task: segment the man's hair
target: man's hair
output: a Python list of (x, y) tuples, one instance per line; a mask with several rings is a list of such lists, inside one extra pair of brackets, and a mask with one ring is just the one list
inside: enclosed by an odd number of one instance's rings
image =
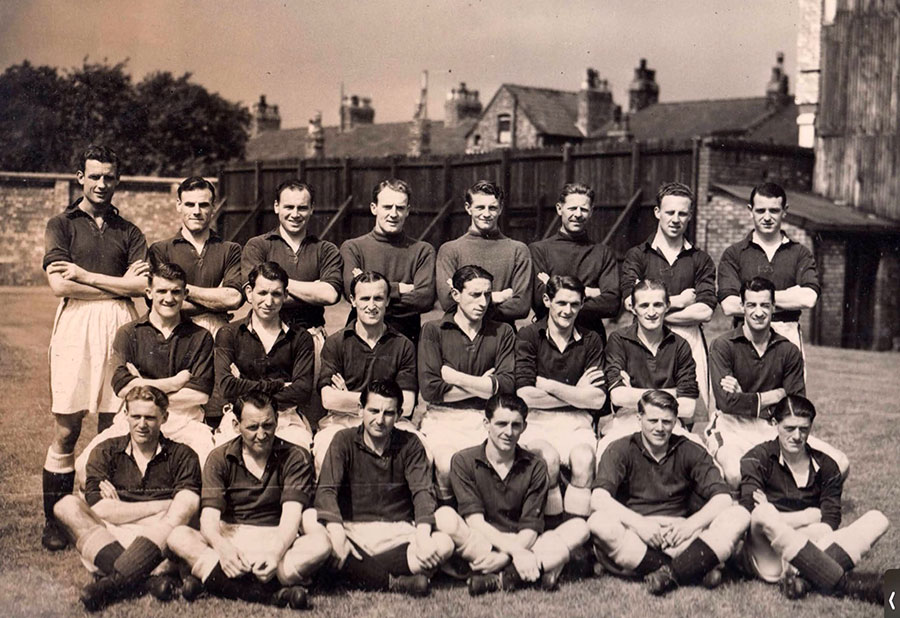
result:
[(95, 160), (102, 163), (109, 163), (115, 165), (116, 175), (117, 179), (120, 175), (120, 162), (117, 154), (109, 147), (102, 145), (90, 144), (81, 154), (78, 161), (78, 170), (84, 173), (87, 160)]
[(468, 189), (465, 194), (465, 202), (467, 205), (471, 205), (475, 194), (481, 194), (493, 196), (497, 198), (498, 202), (502, 205), (504, 200), (504, 193), (501, 187), (497, 184), (493, 182), (485, 180), (479, 180)]
[(381, 281), (385, 282), (385, 286), (388, 296), (390, 293), (390, 285), (386, 277), (381, 273), (377, 271), (365, 271), (355, 276), (351, 282), (349, 291), (351, 296), (355, 296), (355, 292), (359, 283), (375, 283)]
[(751, 279), (743, 281), (740, 288), (740, 298), (742, 302), (744, 301), (746, 292), (756, 292), (769, 291), (773, 303), (774, 303), (776, 287), (774, 283), (770, 280), (761, 276), (756, 276)]
[(179, 202), (181, 199), (182, 193), (186, 191), (199, 190), (209, 190), (211, 193), (211, 202), (215, 203), (216, 190), (214, 184), (202, 177), (196, 176), (192, 176), (181, 182), (177, 190), (177, 195)]
[(454, 289), (460, 292), (463, 290), (465, 283), (474, 279), (486, 279), (493, 283), (493, 275), (482, 267), (475, 265), (465, 265), (460, 268), (453, 274), (452, 281), (452, 285)]
[(406, 181), (395, 178), (391, 178), (380, 181), (373, 189), (372, 194), (372, 203), (377, 204), (378, 196), (383, 189), (389, 189), (403, 193), (407, 196), (408, 202), (412, 203), (412, 193), (410, 185)]
[(169, 262), (161, 262), (154, 266), (149, 275), (149, 282), (151, 286), (155, 278), (160, 278), (172, 281), (181, 281), (182, 287), (186, 287), (186, 274), (182, 267), (177, 264)]
[(275, 203), (279, 202), (282, 194), (285, 190), (308, 191), (310, 198), (310, 205), (315, 205), (315, 191), (312, 185), (297, 179), (289, 179), (279, 184), (275, 191)]
[(755, 197), (759, 195), (763, 197), (774, 198), (781, 198), (781, 204), (783, 209), (787, 203), (787, 198), (785, 190), (778, 184), (771, 182), (767, 182), (755, 186), (752, 190), (750, 196), (749, 203), (751, 207), (753, 206)]
[(489, 398), (486, 403), (484, 412), (486, 419), (491, 420), (496, 410), (502, 408), (517, 412), (522, 416), (523, 420), (527, 418), (528, 412), (528, 407), (525, 401), (517, 395), (509, 393), (497, 393)]
[(652, 406), (669, 411), (673, 414), (677, 416), (678, 410), (678, 403), (676, 397), (669, 393), (662, 390), (646, 390), (637, 402), (637, 412), (642, 415), (644, 414), (647, 406)]
[(642, 279), (638, 279), (632, 290), (631, 297), (633, 305), (636, 301), (636, 294), (638, 291), (649, 290), (662, 290), (664, 293), (664, 297), (667, 304), (669, 301), (669, 292), (667, 286), (663, 281), (650, 278), (646, 278)]
[(124, 399), (127, 411), (128, 409), (128, 404), (133, 401), (150, 401), (164, 413), (168, 410), (169, 400), (165, 392), (153, 386), (145, 385), (133, 387), (125, 396)]
[(656, 195), (656, 203), (657, 207), (661, 206), (663, 198), (667, 196), (675, 196), (688, 198), (691, 203), (691, 207), (693, 207), (694, 195), (689, 186), (679, 182), (668, 182), (660, 185)]
[(238, 396), (233, 402), (232, 407), (232, 411), (239, 422), (241, 420), (243, 410), (245, 405), (249, 404), (260, 410), (262, 410), (268, 407), (273, 411), (273, 415), (277, 416), (276, 406), (273, 399), (268, 393), (258, 390), (253, 390)]
[(289, 278), (285, 270), (277, 262), (267, 261), (257, 265), (252, 269), (248, 275), (248, 283), (251, 289), (255, 287), (255, 283), (260, 276), (268, 280), (276, 280), (282, 283), (283, 289), (287, 289)]
[(804, 397), (799, 395), (788, 395), (775, 405), (772, 412), (772, 417), (776, 422), (780, 422), (789, 416), (793, 416), (801, 418), (809, 418), (811, 422), (816, 418), (816, 410), (811, 401)]
[(376, 379), (369, 382), (363, 386), (360, 395), (360, 407), (363, 408), (367, 405), (368, 399), (370, 394), (375, 394), (390, 399), (394, 399), (397, 403), (397, 408), (398, 412), (401, 410), (404, 399), (403, 391), (396, 381), (389, 379)]
[(593, 204), (595, 193), (591, 187), (583, 183), (568, 183), (563, 186), (558, 199), (558, 203), (563, 204), (568, 196), (573, 194), (584, 195), (588, 197), (590, 204)]
[(565, 289), (577, 292), (583, 301), (585, 297), (585, 285), (576, 277), (568, 275), (552, 275), (549, 279), (546, 285), (546, 293), (550, 300), (554, 299), (556, 295), (560, 290)]

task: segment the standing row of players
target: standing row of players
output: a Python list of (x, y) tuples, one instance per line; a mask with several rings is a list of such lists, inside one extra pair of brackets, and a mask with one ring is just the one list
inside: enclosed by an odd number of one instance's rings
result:
[[(241, 303), (239, 266), (258, 261), (248, 272), (245, 291), (253, 309), (247, 319), (221, 330), (216, 353), (216, 381), (227, 398), (260, 389), (279, 398), (278, 430), (285, 438), (308, 447), (312, 433), (297, 409), (317, 384), (328, 413), (319, 436), (332, 438), (343, 425), (359, 423), (353, 412), (359, 391), (382, 370), (401, 383), (398, 363), (406, 361), (408, 408), (415, 399), (415, 347), (384, 320), (416, 339), (420, 312), (430, 308), (433, 249), (401, 234), (409, 209), (409, 189), (400, 181), (386, 181), (374, 189), (372, 208), (377, 223), (372, 233), (344, 244), (344, 274), (357, 317), (335, 336), (320, 377), (306, 377), (321, 355), (299, 352), (324, 339), (324, 305), (336, 302), (340, 289), (341, 257), (334, 246), (305, 233), (315, 197), (312, 188), (296, 181), (283, 184), (275, 196), (280, 228), (249, 241), (240, 259), (240, 247), (217, 239), (209, 229), (215, 190), (202, 179), (188, 179), (178, 191), (183, 228), (174, 239), (151, 247), (156, 266), (148, 294), (153, 302), (148, 317), (121, 328), (115, 336), (116, 358), (106, 362), (103, 353), (117, 324), (130, 318), (128, 297), (145, 288), (149, 264), (141, 260), (143, 236), (110, 205), (119, 169), (113, 153), (101, 148), (87, 151), (78, 174), (85, 197), (49, 223), (45, 264), (53, 291), (64, 298), (51, 341), (52, 377), (57, 436), (45, 463), (45, 546), (65, 544), (52, 517), (53, 503), (71, 490), (73, 449), (84, 410), (114, 411), (115, 398), (104, 385), (109, 378), (118, 396), (140, 386), (157, 387), (171, 395), (165, 434), (189, 444), (204, 458), (212, 447), (201, 409), (212, 389), (211, 336), (182, 317), (181, 308), (213, 330), (228, 319), (221, 315)], [(661, 224), (655, 237), (629, 252), (622, 281), (635, 277), (629, 297), (636, 325), (610, 337), (604, 368), (602, 320), (578, 321), (613, 296), (618, 311), (618, 285), (607, 288), (609, 249), (588, 241), (585, 232), (593, 195), (586, 186), (567, 185), (558, 205), (563, 224), (557, 237), (532, 246), (544, 318), (523, 330), (517, 344), (511, 327), (490, 319), (515, 320), (531, 295), (532, 269), (528, 250), (496, 230), (503, 195), (492, 183), (477, 183), (465, 196), (473, 224), (465, 236), (442, 246), (437, 262), (437, 291), (449, 314), (424, 328), (419, 345), (418, 385), (428, 406), (420, 427), (436, 464), (439, 491), (449, 498), (451, 458), (456, 451), (483, 439), (482, 405), (489, 396), (517, 389), (535, 411), (526, 442), (548, 466), (548, 510), (586, 516), (596, 458), (590, 411), (603, 406), (606, 386), (617, 409), (602, 428), (601, 452), (618, 432), (626, 436), (638, 426), (629, 411), (647, 389), (673, 389), (680, 415), (689, 425), (693, 404), (709, 381), (696, 379), (698, 357), (706, 367), (703, 345), (691, 346), (667, 327), (708, 320), (715, 302), (697, 302), (713, 289), (711, 260), (683, 239), (693, 200), (686, 186), (674, 184), (661, 188), (656, 212)], [(736, 428), (714, 422), (711, 443), (728, 476), (745, 448), (727, 441), (728, 433), (771, 437), (772, 428), (765, 422), (772, 405), (803, 386), (801, 356), (795, 346), (781, 346), (769, 323), (776, 308), (791, 312), (815, 302), (815, 267), (807, 251), (781, 234), (780, 223), (786, 205), (780, 188), (763, 185), (750, 197), (755, 230), (722, 257), (719, 292), (726, 312), (735, 301), (748, 319), (721, 347), (725, 362), (718, 377), (713, 364), (713, 386), (725, 414), (741, 421)], [(729, 255), (734, 267), (790, 281), (778, 290), (761, 278), (730, 295), (724, 266)], [(565, 499), (561, 498), (559, 467), (572, 471)], [(595, 272), (560, 278), (556, 262), (563, 271), (588, 267)], [(124, 421), (106, 430), (120, 436), (128, 432)], [(328, 452), (324, 442), (314, 449), (320, 463)], [(846, 471), (846, 458), (832, 449), (835, 457)], [(387, 278), (370, 269), (378, 261)], [(666, 284), (680, 290), (670, 300)], [(403, 306), (414, 298), (422, 307)]]

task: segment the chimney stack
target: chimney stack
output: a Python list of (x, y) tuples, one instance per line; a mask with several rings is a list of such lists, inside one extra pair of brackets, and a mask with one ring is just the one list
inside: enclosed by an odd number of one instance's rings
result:
[(577, 127), (586, 138), (596, 135), (607, 123), (613, 119), (616, 107), (607, 80), (600, 80), (598, 71), (589, 67), (586, 74), (586, 78), (577, 95), (578, 108)]
[(267, 104), (265, 94), (260, 95), (259, 101), (252, 106), (250, 129), (250, 138), (255, 137), (264, 132), (280, 130), (281, 120), (277, 105), (271, 106)]
[(482, 104), (479, 99), (479, 91), (475, 90), (471, 91), (467, 89), (465, 82), (460, 82), (459, 87), (451, 89), (447, 96), (445, 103), (445, 112), (444, 127), (456, 127), (463, 121), (469, 119), (478, 119), (481, 115), (483, 108)]
[(430, 153), (430, 123), (427, 112), (428, 72), (423, 70), (420, 95), (416, 105), (410, 130), (410, 140), (408, 152), (409, 156), (421, 156)]
[(347, 96), (342, 96), (342, 101), (340, 109), (340, 124), (341, 132), (352, 130), (355, 126), (362, 125), (369, 125), (374, 123), (375, 110), (371, 105), (371, 98), (365, 97), (361, 97), (357, 95)]
[(629, 87), (629, 113), (635, 113), (649, 106), (657, 103), (659, 98), (659, 87), (655, 80), (655, 70), (647, 68), (647, 63), (646, 59), (642, 58), (638, 67), (634, 69), (634, 78)]
[(314, 117), (309, 120), (308, 128), (308, 132), (306, 140), (306, 158), (310, 158), (319, 159), (324, 158), (324, 142), (325, 144), (324, 130), (322, 124), (322, 116), (321, 111), (317, 111)]
[(788, 76), (784, 73), (784, 56), (783, 52), (778, 52), (776, 58), (776, 64), (772, 69), (771, 77), (766, 87), (767, 109), (773, 111), (787, 105), (790, 101)]

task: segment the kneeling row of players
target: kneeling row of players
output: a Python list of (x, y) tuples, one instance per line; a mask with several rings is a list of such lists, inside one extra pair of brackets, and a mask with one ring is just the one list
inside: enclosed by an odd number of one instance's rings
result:
[(201, 472), (195, 452), (160, 435), (169, 405), (165, 393), (147, 385), (130, 390), (125, 400), (129, 434), (104, 441), (90, 454), (84, 498), (72, 494), (57, 502), (55, 513), (72, 537), (86, 567), (101, 577), (83, 589), (81, 600), (89, 611), (146, 589), (163, 601), (175, 596), (181, 577), (181, 596), (191, 601), (203, 593), (295, 608), (307, 608), (310, 584), (339, 580), (355, 586), (427, 595), (431, 577), (439, 569), (467, 580), (470, 595), (531, 585), (553, 590), (565, 566), (574, 557), (587, 562), (590, 538), (596, 572), (643, 578), (650, 593), (663, 594), (679, 585), (721, 583), (725, 562), (732, 573), (779, 583), (789, 599), (803, 596), (808, 589), (882, 603), (881, 576), (851, 570), (890, 525), (882, 513), (873, 510), (840, 529), (842, 476), (833, 459), (806, 444), (816, 410), (805, 397), (789, 396), (774, 411), (778, 437), (753, 448), (742, 458), (740, 497), (736, 503), (708, 451), (690, 439), (672, 433), (677, 423), (678, 401), (666, 391), (647, 391), (638, 403), (639, 431), (613, 442), (603, 454), (593, 483), (589, 517), (547, 518), (548, 472), (543, 458), (517, 446), (529, 418), (527, 404), (516, 395), (494, 395), (484, 407), (487, 441), (453, 455), (450, 478), (456, 508), (436, 502), (431, 462), (417, 434), (393, 427), (402, 410), (403, 392), (394, 381), (372, 381), (360, 398), (361, 426), (338, 431), (329, 449), (316, 487), (310, 452), (276, 437), (277, 415), (271, 397), (258, 391), (240, 398), (234, 408), (239, 436), (211, 452)]

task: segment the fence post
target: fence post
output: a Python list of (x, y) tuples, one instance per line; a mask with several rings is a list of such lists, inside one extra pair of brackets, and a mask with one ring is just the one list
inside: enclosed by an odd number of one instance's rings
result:
[(631, 189), (633, 193), (641, 188), (641, 180), (640, 176), (641, 172), (641, 150), (639, 141), (635, 140), (632, 144), (631, 159)]
[[(443, 161), (442, 172), (442, 203), (447, 204), (453, 197), (453, 183), (451, 159), (448, 155)], [(442, 229), (435, 243), (433, 243), (436, 248), (445, 242), (452, 233), (452, 213), (449, 213), (449, 218), (446, 225)]]
[(572, 153), (572, 145), (570, 142), (566, 142), (563, 146), (562, 151), (562, 163), (564, 184), (566, 184), (574, 182), (574, 162), (571, 155)]
[(400, 157), (399, 155), (393, 155), (390, 159), (390, 178), (397, 178), (398, 174), (398, 165)]
[[(350, 157), (345, 157), (343, 164), (343, 180), (344, 200), (352, 197), (352, 161)], [(341, 226), (341, 241), (351, 238), (353, 210), (353, 204), (348, 205), (348, 210), (340, 222)]]
[[(262, 165), (262, 161), (256, 160), (254, 163), (254, 190), (255, 202), (252, 209), (257, 213), (255, 217), (253, 217), (253, 228), (250, 237), (255, 236), (259, 231), (259, 222), (258, 209), (263, 199), (261, 177)], [(247, 224), (249, 221), (245, 221)]]
[(301, 181), (305, 181), (306, 169), (306, 159), (300, 159), (298, 163), (297, 170), (297, 178)]
[(696, 244), (697, 234), (698, 218), (700, 205), (700, 198), (698, 194), (699, 180), (700, 140), (699, 136), (692, 138), (691, 181), (691, 189), (695, 198), (694, 213), (691, 219), (687, 232), (688, 239), (692, 244)]

